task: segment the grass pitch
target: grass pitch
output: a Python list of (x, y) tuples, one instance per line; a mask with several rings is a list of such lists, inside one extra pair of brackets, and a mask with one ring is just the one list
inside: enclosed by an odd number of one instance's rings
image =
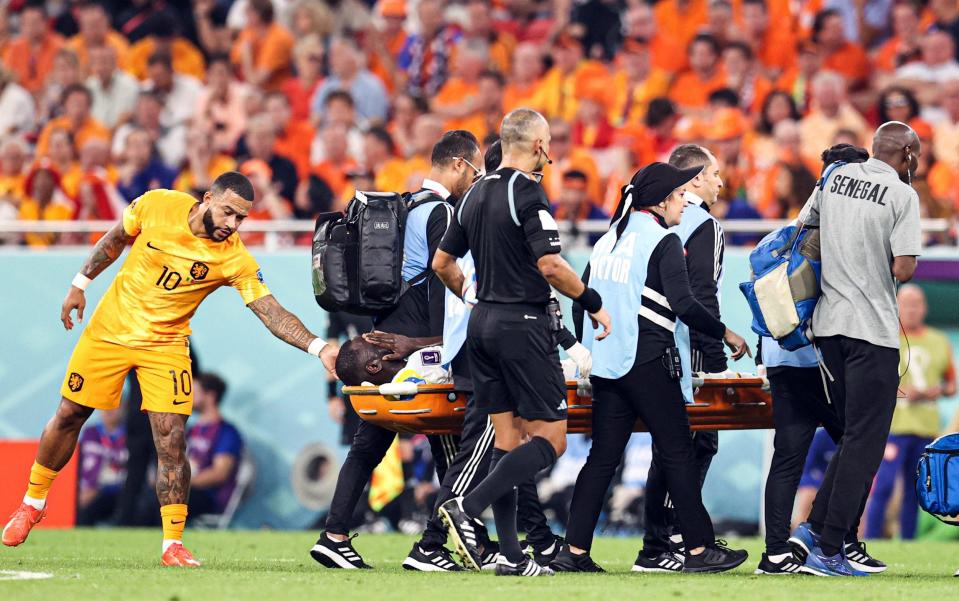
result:
[[(399, 567), (414, 539), (395, 535), (362, 535), (353, 542), (375, 571), (325, 570), (307, 555), (316, 536), (312, 532), (215, 532), (187, 531), (187, 545), (205, 565), (197, 570), (163, 568), (159, 564), (160, 530), (79, 529), (63, 531), (35, 531), (25, 545), (12, 549), (0, 547), (0, 600), (62, 601), (85, 600), (225, 600), (308, 599), (312, 601), (339, 599), (413, 600), (440, 599), (454, 601), (478, 599), (502, 601), (547, 599), (606, 600), (685, 598), (708, 601), (835, 599), (850, 601), (885, 599), (936, 599), (940, 601), (959, 598), (959, 579), (951, 577), (959, 565), (959, 545), (954, 542), (876, 542), (869, 549), (891, 566), (886, 574), (864, 578), (769, 577), (752, 575), (763, 549), (761, 540), (730, 541), (747, 547), (751, 557), (737, 570), (721, 575), (639, 575), (628, 572), (641, 541), (628, 538), (597, 538), (593, 556), (610, 574), (561, 575), (540, 579), (497, 578), (488, 573), (428, 574), (408, 572)], [(36, 580), (9, 580), (12, 573), (37, 572), (53, 574), (51, 578)]]

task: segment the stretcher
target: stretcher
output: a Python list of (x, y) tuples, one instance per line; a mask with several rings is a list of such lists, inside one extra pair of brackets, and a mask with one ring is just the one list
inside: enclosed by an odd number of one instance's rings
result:
[[(409, 382), (375, 386), (352, 386), (343, 388), (357, 413), (363, 420), (396, 432), (431, 434), (460, 434), (462, 427), (467, 395), (450, 384), (417, 384)], [(767, 429), (773, 427), (772, 404), (766, 379), (756, 376), (735, 377), (693, 377), (693, 385), (696, 389), (694, 403), (687, 405), (692, 430), (730, 430)], [(588, 386), (571, 379), (567, 384), (568, 428), (569, 433), (589, 433), (591, 429), (592, 399)], [(638, 419), (633, 431), (645, 432), (648, 428)]]

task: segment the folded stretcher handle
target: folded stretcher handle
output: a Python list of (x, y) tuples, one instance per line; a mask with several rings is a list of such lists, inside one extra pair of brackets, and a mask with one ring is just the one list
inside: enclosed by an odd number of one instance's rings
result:
[(418, 386), (416, 382), (411, 382), (407, 381), (405, 382), (389, 383), (383, 384), (378, 387), (379, 394), (385, 396), (396, 396), (415, 395), (418, 391)]

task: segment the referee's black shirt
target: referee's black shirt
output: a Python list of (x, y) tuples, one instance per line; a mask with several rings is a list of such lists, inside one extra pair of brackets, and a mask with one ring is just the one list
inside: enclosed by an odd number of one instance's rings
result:
[(444, 252), (460, 258), (471, 250), (476, 267), (478, 301), (497, 303), (524, 303), (545, 305), (550, 299), (550, 286), (538, 269), (537, 262), (542, 256), (561, 252), (561, 246), (557, 226), (549, 211), (549, 203), (541, 185), (533, 181), (521, 171), (509, 168), (503, 168), (487, 175), (474, 185), (457, 205), (453, 220), (440, 246)]

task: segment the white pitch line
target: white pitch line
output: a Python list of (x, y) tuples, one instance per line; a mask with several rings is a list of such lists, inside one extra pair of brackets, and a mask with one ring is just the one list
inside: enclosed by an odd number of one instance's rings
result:
[(0, 581), (15, 580), (31, 580), (48, 579), (53, 577), (53, 573), (41, 572), (20, 571), (0, 570)]

